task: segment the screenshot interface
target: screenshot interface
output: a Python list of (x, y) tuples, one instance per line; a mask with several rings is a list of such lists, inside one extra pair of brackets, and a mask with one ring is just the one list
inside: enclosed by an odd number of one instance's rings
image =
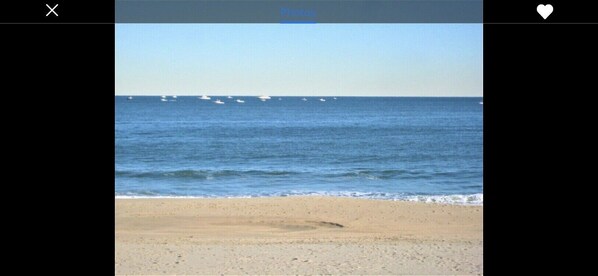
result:
[[(39, 105), (41, 122), (51, 122), (57, 131), (41, 147), (49, 156), (67, 156), (72, 168), (59, 170), (66, 183), (62, 190), (76, 195), (54, 207), (65, 211), (92, 205), (72, 229), (94, 229), (98, 247), (105, 248), (106, 271), (120, 275), (296, 275), (300, 274), (437, 275), (478, 275), (498, 271), (501, 244), (498, 230), (505, 220), (503, 205), (522, 201), (527, 178), (515, 178), (508, 173), (526, 165), (522, 155), (535, 149), (517, 150), (504, 144), (508, 141), (521, 145), (531, 131), (542, 133), (543, 122), (530, 124), (529, 103), (546, 100), (536, 95), (559, 81), (551, 63), (572, 61), (553, 41), (580, 41), (569, 48), (586, 45), (570, 28), (595, 32), (595, 18), (590, 7), (562, 1), (522, 1), (516, 7), (502, 1), (420, 0), (224, 0), (122, 0), (88, 3), (79, 1), (51, 0), (10, 4), (17, 12), (4, 14), (1, 26), (10, 37), (18, 33), (28, 38), (5, 53), (16, 53), (14, 65), (37, 64), (23, 71), (37, 81), (17, 81), (24, 91), (39, 91), (30, 101)], [(59, 224), (74, 221), (70, 215), (60, 217)], [(530, 76), (532, 71), (541, 74), (544, 82)], [(525, 220), (512, 215), (513, 226)], [(580, 49), (572, 55), (589, 56)], [(38, 50), (25, 50), (25, 44)]]

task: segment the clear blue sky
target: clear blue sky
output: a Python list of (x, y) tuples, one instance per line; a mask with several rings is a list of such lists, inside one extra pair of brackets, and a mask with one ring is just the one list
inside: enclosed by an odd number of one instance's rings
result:
[(254, 95), (291, 96), (483, 96), (483, 46), (482, 24), (116, 24), (116, 95)]

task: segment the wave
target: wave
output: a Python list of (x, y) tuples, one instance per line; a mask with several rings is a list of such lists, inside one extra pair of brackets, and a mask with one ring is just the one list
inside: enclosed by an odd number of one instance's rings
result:
[(344, 171), (335, 172), (317, 171), (274, 170), (233, 170), (229, 169), (219, 170), (193, 170), (189, 169), (181, 170), (144, 172), (142, 171), (123, 171), (119, 170), (115, 171), (116, 177), (151, 178), (165, 178), (210, 179), (217, 177), (236, 177), (240, 176), (269, 177), (284, 176), (303, 175), (316, 176), (324, 178), (357, 178), (375, 180), (402, 179), (432, 179), (436, 177), (476, 177), (478, 173), (469, 171), (452, 171), (432, 172), (424, 170), (388, 169), (375, 170), (375, 169), (356, 168)]
[(432, 179), (435, 177), (457, 177), (470, 176), (472, 172), (466, 171), (433, 172), (422, 170), (391, 169), (376, 170), (366, 169), (357, 169), (346, 172), (329, 174), (325, 176), (334, 177), (357, 177), (371, 179), (393, 179), (397, 178), (406, 179)]
[(215, 177), (244, 176), (252, 175), (255, 176), (288, 176), (296, 174), (300, 172), (280, 170), (235, 170), (184, 170), (162, 171), (145, 172), (133, 171), (117, 171), (114, 172), (116, 176), (125, 177), (148, 178), (190, 178), (209, 179)]
[(455, 204), (460, 205), (483, 205), (483, 193), (478, 194), (462, 195), (459, 194), (455, 195), (441, 195), (423, 196), (417, 195), (419, 196), (411, 196), (406, 199), (409, 201), (423, 202), (430, 203)]
[(353, 192), (349, 191), (337, 192), (307, 192), (291, 191), (289, 192), (278, 192), (223, 196), (221, 195), (171, 195), (155, 194), (146, 192), (136, 193), (129, 192), (115, 195), (116, 198), (205, 198), (245, 198), (268, 197), (281, 197), (304, 196), (326, 196), (356, 198), (415, 202), (433, 203), (438, 204), (465, 205), (470, 205), (483, 206), (483, 193), (469, 194), (435, 195), (412, 195), (401, 193), (367, 192)]

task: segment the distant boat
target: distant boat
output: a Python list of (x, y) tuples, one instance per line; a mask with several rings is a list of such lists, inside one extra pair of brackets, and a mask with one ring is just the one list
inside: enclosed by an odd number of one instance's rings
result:
[(270, 96), (262, 95), (263, 96), (259, 96), (258, 98), (263, 101), (271, 99), (271, 98)]
[(161, 96), (162, 99), (165, 99), (167, 97), (165, 96)]
[(134, 98), (131, 96), (130, 96), (126, 99), (131, 100)]
[(177, 99), (177, 96), (175, 95), (172, 96), (173, 99)]
[(225, 103), (220, 100), (218, 98), (217, 100), (213, 102), (216, 104), (223, 104)]
[(332, 99), (337, 100), (337, 98), (335, 97)]
[(230, 96), (227, 96), (228, 99), (232, 99), (234, 97)]
[(483, 105), (483, 101), (480, 101), (479, 104), (482, 105)]
[(208, 100), (212, 99), (208, 96), (204, 95), (200, 97), (199, 98), (199, 99), (204, 100)]
[(305, 98), (303, 98), (302, 101), (307, 101), (307, 99)]
[(237, 99), (236, 102), (239, 103), (243, 103), (246, 101), (239, 99)]
[(318, 99), (322, 102), (325, 102), (326, 100), (322, 98)]
[(168, 100), (164, 98), (162, 98), (161, 101), (163, 102), (167, 102)]

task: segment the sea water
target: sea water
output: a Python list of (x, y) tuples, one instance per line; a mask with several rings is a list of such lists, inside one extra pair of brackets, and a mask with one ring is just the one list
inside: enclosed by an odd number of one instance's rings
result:
[[(483, 205), (483, 107), (481, 98), (340, 97), (276, 97), (263, 102), (256, 97), (242, 96), (232, 98), (212, 96), (212, 100), (202, 100), (194, 96), (167, 97), (165, 101), (159, 96), (115, 96), (115, 192), (117, 197), (254, 197), (312, 195), (322, 195)], [(218, 98), (226, 104), (214, 104)], [(236, 103), (240, 98), (246, 103)]]

